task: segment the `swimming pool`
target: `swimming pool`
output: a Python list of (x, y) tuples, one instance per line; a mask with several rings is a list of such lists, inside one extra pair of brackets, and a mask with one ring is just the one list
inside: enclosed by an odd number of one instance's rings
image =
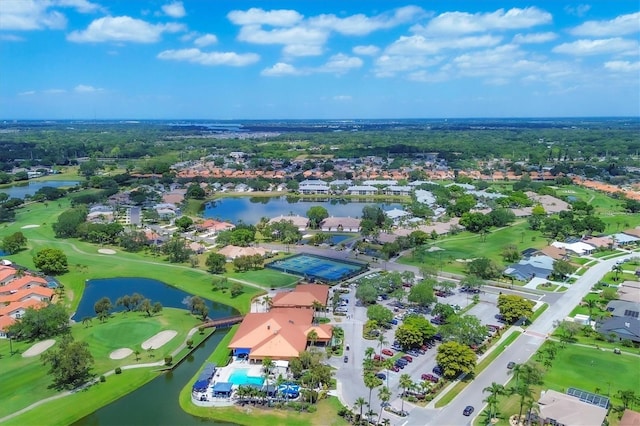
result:
[(264, 377), (248, 376), (248, 369), (237, 369), (230, 375), (228, 381), (236, 385), (253, 385), (262, 386), (264, 383)]

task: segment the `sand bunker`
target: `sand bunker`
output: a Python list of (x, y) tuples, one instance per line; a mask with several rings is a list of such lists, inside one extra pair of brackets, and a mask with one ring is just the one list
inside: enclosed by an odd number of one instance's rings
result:
[(55, 340), (49, 339), (35, 344), (25, 351), (22, 355), (24, 357), (33, 357), (39, 355), (46, 350), (55, 344)]
[(121, 348), (112, 352), (109, 356), (111, 359), (118, 360), (123, 359), (127, 357), (133, 353), (133, 350), (132, 350), (128, 348)]
[(168, 342), (177, 335), (177, 331), (173, 330), (166, 330), (160, 332), (154, 336), (142, 343), (142, 348), (146, 350), (149, 349), (157, 349), (161, 347)]
[(26, 225), (21, 227), (21, 229), (25, 229), (36, 228), (40, 226), (41, 225), (34, 224), (30, 224), (32, 225)]
[(100, 249), (99, 248), (98, 253), (112, 255), (112, 254), (116, 254), (116, 251), (111, 249)]

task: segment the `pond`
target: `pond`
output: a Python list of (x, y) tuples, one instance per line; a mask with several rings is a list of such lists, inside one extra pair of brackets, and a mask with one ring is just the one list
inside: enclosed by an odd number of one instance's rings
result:
[(272, 218), (282, 215), (295, 215), (306, 216), (308, 210), (314, 206), (321, 206), (327, 209), (330, 216), (341, 217), (361, 217), (363, 207), (369, 205), (379, 205), (384, 211), (396, 208), (401, 209), (402, 205), (398, 203), (380, 203), (333, 199), (325, 201), (304, 201), (300, 199), (287, 197), (240, 197), (238, 198), (224, 198), (207, 203), (203, 214), (204, 218), (212, 218), (230, 222), (235, 224), (241, 221), (248, 224), (257, 224), (262, 217)]
[(44, 187), (64, 188), (77, 186), (81, 181), (64, 181), (32, 181), (17, 183), (6, 187), (0, 188), (0, 192), (8, 194), (9, 198), (18, 198), (23, 199), (27, 195), (32, 196), (39, 190)]
[[(158, 301), (165, 307), (169, 307), (185, 309), (187, 308), (183, 302), (185, 298), (193, 295), (156, 280), (143, 278), (111, 278), (107, 279), (100, 279), (88, 280), (85, 285), (85, 290), (76, 312), (72, 319), (79, 322), (85, 317), (95, 317), (94, 305), (101, 297), (109, 297), (114, 306), (118, 298), (135, 293), (139, 293), (145, 297), (151, 299), (152, 303)], [(206, 301), (209, 311), (209, 317), (213, 319), (237, 315), (237, 311), (227, 305)], [(122, 310), (124, 308), (118, 307), (114, 311)]]
[(189, 385), (194, 376), (228, 331), (221, 330), (217, 331), (172, 371), (161, 375), (137, 390), (121, 398), (74, 423), (73, 426), (125, 426), (129, 425), (144, 426), (148, 425), (187, 426), (207, 425), (230, 426), (235, 425), (227, 422), (219, 422), (194, 416), (183, 411), (179, 404), (179, 394), (184, 386)]

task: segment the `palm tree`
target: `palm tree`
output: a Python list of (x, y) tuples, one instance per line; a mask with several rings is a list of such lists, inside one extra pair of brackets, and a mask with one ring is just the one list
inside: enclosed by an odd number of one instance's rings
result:
[(363, 361), (362, 365), (364, 372), (368, 372), (373, 371), (375, 367), (373, 359), (369, 358), (365, 358)]
[(354, 403), (354, 407), (359, 410), (359, 414), (358, 423), (361, 423), (363, 411), (363, 407), (367, 405), (368, 405), (366, 401), (363, 397), (358, 397)]
[(384, 335), (385, 334), (380, 333), (380, 334), (377, 338), (377, 340), (379, 344), (379, 354), (381, 355), (382, 346), (383, 346), (389, 343), (388, 342)]
[(399, 381), (399, 385), (403, 390), (401, 397), (402, 402), (401, 411), (404, 411), (404, 400), (403, 396), (404, 396), (407, 390), (413, 386), (413, 382), (410, 375), (405, 373), (400, 376)]
[(307, 340), (311, 343), (311, 346), (315, 346), (315, 344), (319, 336), (315, 330), (311, 330), (308, 334), (307, 336)]
[(593, 299), (586, 299), (584, 302), (584, 303), (588, 310), (589, 316), (589, 321), (591, 321), (592, 317), (593, 310), (598, 306), (598, 304), (597, 300)]
[(495, 417), (494, 416), (494, 410), (497, 406), (498, 396), (506, 394), (506, 390), (504, 386), (493, 381), (490, 386), (484, 388), (482, 393), (486, 392), (490, 394), (486, 402), (488, 403), (490, 410), (491, 418)]
[(519, 384), (520, 373), (523, 371), (523, 364), (520, 364), (516, 363), (511, 370), (508, 371), (508, 374), (512, 374), (516, 380), (515, 388), (517, 388)]
[(367, 347), (365, 350), (365, 357), (368, 358), (372, 358), (372, 357), (375, 353), (375, 349), (372, 347)]
[(615, 274), (614, 281), (618, 281), (618, 278), (619, 274), (623, 272), (623, 269), (621, 265), (619, 264), (615, 264), (612, 268), (612, 270)]
[(519, 395), (520, 399), (519, 406), (520, 404), (518, 419), (519, 423), (521, 418), (522, 413), (526, 400), (533, 398), (533, 392), (528, 382), (524, 381), (518, 387), (513, 390), (515, 394)]
[(273, 302), (273, 298), (268, 295), (264, 295), (262, 301), (262, 305), (264, 306), (269, 310), (271, 309)]
[(326, 317), (326, 309), (322, 309), (324, 308), (324, 306), (323, 304), (316, 300), (314, 300), (312, 304), (314, 311), (317, 312), (321, 310), (324, 311), (325, 315), (325, 319)]
[(372, 373), (368, 371), (363, 377), (364, 384), (369, 390), (369, 395), (368, 404), (370, 407), (371, 401), (371, 397), (373, 388), (380, 386), (382, 383), (382, 381)]
[(267, 385), (268, 388), (269, 384), (269, 377), (271, 373), (271, 372), (275, 366), (275, 364), (270, 357), (265, 357), (262, 361), (262, 369)]
[(379, 425), (380, 421), (380, 417), (381, 418), (384, 407), (391, 397), (391, 393), (390, 389), (386, 386), (384, 386), (378, 390), (378, 398), (380, 399), (381, 403), (380, 411), (377, 422)]
[(391, 424), (390, 419), (386, 418), (382, 419), (382, 425), (385, 426), (390, 426)]

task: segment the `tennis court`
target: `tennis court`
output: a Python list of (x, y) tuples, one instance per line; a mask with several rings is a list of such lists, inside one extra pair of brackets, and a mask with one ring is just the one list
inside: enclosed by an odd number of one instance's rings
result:
[(340, 261), (320, 256), (305, 254), (299, 254), (286, 259), (276, 261), (267, 265), (267, 267), (285, 272), (328, 282), (335, 282), (353, 277), (366, 269), (366, 265), (354, 262)]

